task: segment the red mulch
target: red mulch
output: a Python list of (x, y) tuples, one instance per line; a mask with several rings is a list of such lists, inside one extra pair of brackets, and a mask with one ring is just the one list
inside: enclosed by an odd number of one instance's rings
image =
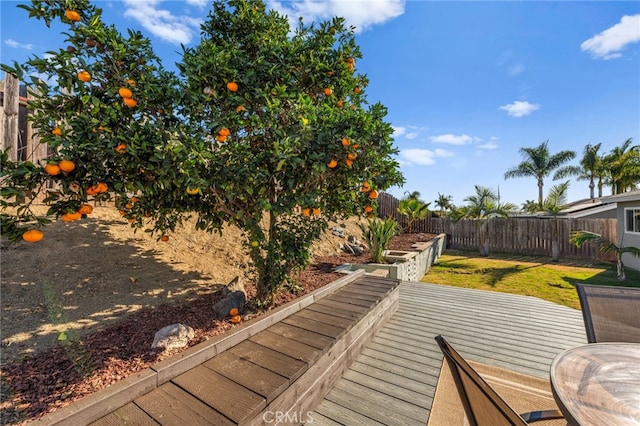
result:
[[(190, 347), (231, 329), (233, 325), (226, 319), (212, 317), (211, 306), (221, 297), (220, 292), (211, 292), (197, 295), (185, 302), (178, 304), (167, 304), (154, 308), (147, 308), (127, 316), (114, 325), (89, 335), (73, 343), (67, 343), (35, 355), (19, 363), (13, 363), (2, 366), (2, 399), (0, 403), (1, 424), (17, 423), (42, 416), (131, 375), (177, 353), (186, 348), (163, 352), (150, 349), (156, 331), (169, 324), (186, 321), (195, 330), (195, 338), (189, 343)], [(343, 275), (332, 271), (336, 266), (347, 263), (366, 263), (372, 261), (366, 249), (361, 256), (345, 254), (316, 258), (313, 264), (296, 275), (297, 282), (304, 289), (294, 294), (285, 292), (278, 296), (275, 305), (278, 306), (325, 285), (337, 279)], [(402, 234), (394, 238), (390, 248), (394, 250), (410, 250), (413, 243), (433, 239), (433, 234)], [(247, 292), (250, 296), (255, 293), (255, 289), (248, 285)], [(80, 371), (89, 372), (83, 376)]]

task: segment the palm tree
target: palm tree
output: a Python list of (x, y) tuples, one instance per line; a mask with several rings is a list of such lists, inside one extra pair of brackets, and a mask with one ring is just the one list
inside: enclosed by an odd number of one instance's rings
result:
[(438, 194), (438, 198), (434, 201), (436, 206), (439, 207), (441, 216), (444, 216), (448, 210), (452, 209), (453, 205), (452, 202), (452, 198), (454, 198), (450, 195), (446, 195), (439, 193)]
[(552, 245), (552, 261), (557, 262), (559, 259), (559, 227), (558, 216), (566, 203), (567, 192), (571, 181), (566, 181), (566, 182), (553, 186), (542, 204), (542, 211), (554, 217), (554, 227)]
[(419, 191), (415, 191), (409, 192), (410, 191), (405, 191), (405, 198), (408, 199), (420, 199), (420, 195), (421, 195)]
[(462, 219), (473, 219), (476, 223), (476, 231), (478, 247), (481, 256), (489, 256), (489, 240), (488, 227), (490, 219), (497, 216), (508, 217), (517, 209), (517, 205), (510, 203), (500, 203), (497, 194), (489, 188), (478, 185), (475, 185), (476, 194), (465, 198), (466, 205), (454, 210), (452, 214), (453, 220), (457, 222)]
[(555, 174), (554, 178), (564, 178), (570, 176), (576, 176), (577, 180), (585, 180), (589, 181), (590, 196), (593, 200), (595, 193), (596, 179), (601, 179), (603, 169), (602, 165), (603, 157), (597, 153), (603, 144), (599, 143), (594, 145), (588, 144), (584, 147), (583, 155), (580, 161), (580, 166), (570, 166), (564, 167)]
[(560, 178), (560, 175), (565, 172), (561, 165), (573, 159), (576, 155), (575, 151), (567, 150), (561, 151), (552, 155), (548, 151), (548, 140), (537, 147), (533, 148), (520, 148), (520, 152), (525, 160), (518, 165), (508, 170), (504, 175), (505, 179), (523, 177), (534, 177), (537, 179), (538, 191), (538, 203), (541, 207), (543, 203), (543, 194), (544, 178), (548, 176), (554, 170), (559, 169), (553, 179)]
[(526, 200), (522, 205), (521, 211), (532, 214), (538, 212), (540, 207), (538, 203), (533, 200)]
[(626, 276), (624, 270), (624, 265), (622, 259), (622, 255), (625, 253), (629, 253), (634, 256), (640, 257), (640, 248), (632, 246), (624, 247), (622, 245), (622, 240), (619, 245), (606, 239), (599, 234), (587, 231), (576, 231), (573, 232), (569, 241), (577, 247), (581, 247), (586, 241), (593, 241), (599, 245), (601, 253), (615, 253), (617, 262), (617, 279), (620, 281), (626, 281)]
[(410, 234), (413, 230), (413, 226), (414, 222), (425, 217), (429, 214), (429, 207), (430, 203), (425, 203), (417, 198), (412, 198), (410, 195), (400, 201), (398, 209), (397, 209), (399, 213), (407, 218), (407, 228)]
[(622, 145), (613, 149), (609, 154), (604, 157), (604, 164), (609, 176), (609, 183), (612, 189), (612, 194), (619, 194), (632, 189), (640, 182), (640, 145), (631, 146), (632, 140), (631, 138), (625, 141)]

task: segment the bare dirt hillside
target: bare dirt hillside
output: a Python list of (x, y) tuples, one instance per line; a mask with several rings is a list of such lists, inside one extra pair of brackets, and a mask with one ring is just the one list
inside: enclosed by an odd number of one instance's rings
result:
[[(199, 293), (208, 292), (227, 283), (237, 276), (245, 276), (248, 272), (248, 259), (241, 248), (242, 234), (236, 227), (225, 228), (222, 236), (195, 230), (192, 223), (185, 224), (164, 243), (141, 231), (135, 232), (113, 207), (96, 207), (89, 218), (71, 223), (57, 222), (44, 228), (45, 238), (39, 243), (21, 243), (10, 246), (4, 243), (1, 253), (1, 334), (2, 364), (55, 346), (61, 330), (74, 330), (79, 335), (102, 329), (117, 319), (146, 307), (158, 306), (163, 303), (181, 301)], [(335, 254), (342, 239), (327, 232), (313, 248), (314, 256), (326, 256)], [(330, 225), (344, 227), (347, 234), (361, 236), (356, 219)]]

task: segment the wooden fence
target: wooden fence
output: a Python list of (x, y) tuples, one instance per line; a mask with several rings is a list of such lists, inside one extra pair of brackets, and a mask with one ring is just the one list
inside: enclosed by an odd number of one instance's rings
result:
[(25, 86), (21, 86), (19, 81), (10, 75), (6, 73), (4, 81), (0, 81), (0, 141), (2, 145), (2, 150), (9, 148), (9, 159), (13, 161), (29, 161), (36, 163), (47, 158), (48, 154), (46, 145), (39, 142), (39, 139), (36, 137), (30, 121), (27, 119), (29, 112), (27, 108), (27, 91)]
[[(547, 217), (517, 217), (513, 218), (491, 218), (488, 227), (490, 251), (522, 255), (538, 255), (550, 257), (555, 225), (554, 219)], [(580, 219), (562, 217), (558, 219), (560, 258), (615, 260), (615, 254), (601, 254), (594, 243), (586, 243), (579, 249), (568, 241), (572, 231), (581, 230), (595, 232), (612, 241), (617, 241), (617, 219)], [(470, 250), (478, 250), (477, 220), (462, 220), (455, 222), (448, 218), (428, 217), (417, 221), (412, 225), (413, 231), (437, 234), (447, 234), (447, 248)], [(399, 222), (401, 226), (406, 227), (406, 219), (398, 213), (399, 200), (389, 194), (381, 193), (379, 197), (378, 216), (382, 218), (392, 217)]]

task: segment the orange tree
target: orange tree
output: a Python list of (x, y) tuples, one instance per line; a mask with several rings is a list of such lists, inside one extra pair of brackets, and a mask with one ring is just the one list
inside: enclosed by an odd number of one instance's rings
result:
[[(34, 122), (40, 137), (55, 152), (49, 162), (60, 168), (62, 159), (72, 161), (74, 170), (57, 172), (51, 164), (12, 163), (3, 152), (2, 203), (16, 213), (3, 213), (3, 232), (17, 241), (26, 230), (44, 224), (50, 218), (77, 213), (90, 199), (112, 199), (132, 225), (163, 238), (189, 215), (195, 215), (197, 229), (220, 232), (225, 223), (237, 225), (245, 234), (245, 244), (255, 268), (259, 302), (268, 302), (281, 285), (290, 284), (291, 272), (308, 264), (310, 246), (328, 226), (328, 220), (369, 213), (378, 191), (403, 182), (399, 173), (384, 105), (366, 103), (367, 76), (356, 73), (355, 60), (361, 56), (352, 32), (340, 18), (307, 27), (301, 21), (293, 32), (285, 17), (267, 9), (261, 0), (216, 2), (202, 26), (202, 39), (195, 48), (185, 48), (176, 74), (165, 71), (146, 38), (130, 30), (127, 38), (100, 20), (100, 10), (83, 0), (62, 2), (36, 1), (23, 8), (46, 23), (58, 18), (69, 25), (68, 44), (45, 59), (34, 58), (22, 65), (2, 67), (22, 79), (28, 70), (53, 77), (54, 84), (32, 79)], [(59, 190), (48, 192), (49, 214), (41, 218), (31, 212), (29, 195), (42, 187), (49, 178), (57, 181)]]

